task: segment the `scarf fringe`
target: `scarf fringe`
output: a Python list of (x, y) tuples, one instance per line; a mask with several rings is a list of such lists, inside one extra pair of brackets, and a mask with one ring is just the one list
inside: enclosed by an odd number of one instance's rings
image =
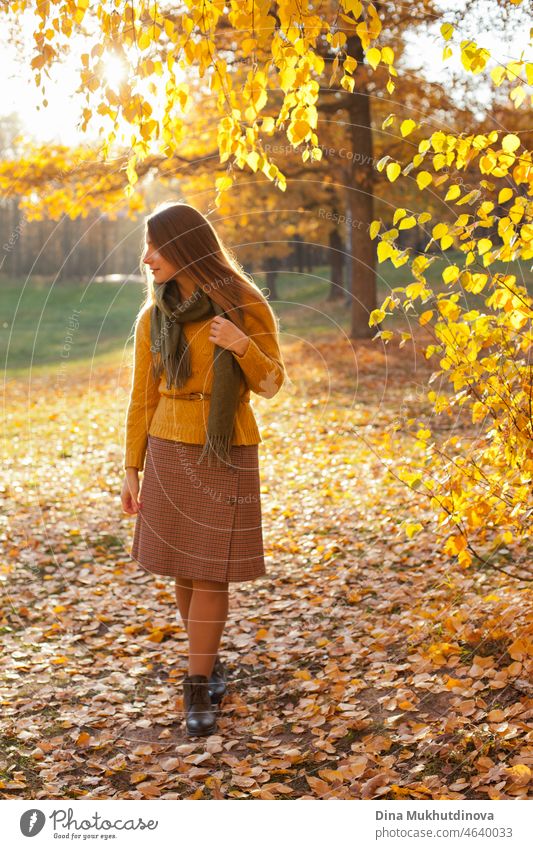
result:
[(211, 467), (211, 459), (217, 457), (217, 467), (221, 466), (221, 460), (227, 464), (231, 464), (231, 457), (230, 453), (231, 445), (231, 436), (218, 435), (212, 436), (207, 435), (202, 452), (197, 462), (197, 465), (202, 463), (207, 456), (208, 466)]

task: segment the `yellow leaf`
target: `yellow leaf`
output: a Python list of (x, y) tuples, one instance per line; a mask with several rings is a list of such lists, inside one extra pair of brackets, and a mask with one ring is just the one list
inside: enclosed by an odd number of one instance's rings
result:
[[(494, 203), (491, 201), (484, 201), (479, 207), (478, 212), (481, 216), (486, 217), (494, 208)], [(492, 218), (491, 221), (487, 223), (492, 223)]]
[(531, 781), (532, 773), (530, 767), (524, 764), (517, 764), (506, 770), (507, 774), (512, 781), (519, 786), (525, 786)]
[(475, 294), (480, 293), (484, 288), (488, 280), (488, 275), (486, 274), (465, 272), (461, 277), (461, 281), (466, 291), (470, 291)]
[(387, 242), (382, 241), (378, 244), (377, 251), (378, 259), (380, 263), (390, 257), (394, 254), (394, 249), (392, 245)]
[(496, 86), (500, 85), (505, 75), (505, 66), (496, 66), (490, 71), (490, 75)]
[(368, 323), (370, 327), (371, 326), (382, 322), (386, 315), (384, 311), (380, 309), (376, 309), (371, 312)]
[(287, 136), (293, 145), (297, 146), (304, 140), (311, 131), (311, 126), (307, 121), (299, 119), (290, 125), (287, 131)]
[(474, 74), (479, 73), (483, 70), (486, 65), (488, 58), (490, 58), (490, 52), (484, 48), (479, 48), (475, 42), (468, 40), (464, 40), (461, 44), (461, 59), (463, 66)]
[(445, 268), (442, 274), (443, 279), (445, 283), (449, 283), (454, 281), (458, 278), (460, 273), (460, 270), (456, 265), (452, 265)]
[(524, 242), (531, 242), (533, 239), (533, 225), (529, 224), (524, 224), (520, 229), (520, 235)]
[(461, 195), (461, 191), (459, 185), (451, 185), (444, 199), (445, 201), (450, 200), (454, 200)]
[(362, 3), (358, 0), (343, 0), (342, 5), (346, 12), (352, 13), (353, 17), (356, 19), (360, 17), (362, 13)]
[(396, 269), (397, 268), (407, 263), (409, 256), (409, 250), (405, 250), (401, 252), (396, 251), (392, 257), (391, 255), (391, 261)]
[(412, 794), (410, 789), (396, 784), (390, 784), (389, 790), (393, 793), (394, 799), (403, 799), (410, 798)]
[(404, 138), (411, 133), (416, 126), (416, 122), (411, 119), (407, 119), (401, 122), (400, 129), (401, 134)]
[(443, 236), (448, 232), (448, 227), (445, 223), (440, 223), (435, 225), (432, 231), (432, 235), (433, 239), (439, 239)]
[(441, 25), (440, 31), (443, 37), (446, 41), (450, 40), (453, 34), (454, 30), (454, 26), (449, 23), (445, 23)]
[(402, 208), (397, 208), (394, 214), (393, 219), (393, 225), (396, 225), (397, 222), (406, 215), (406, 210)]
[(162, 641), (164, 636), (164, 632), (159, 629), (155, 629), (157, 630), (152, 631), (148, 637), (147, 639), (150, 641), (158, 643)]
[(385, 46), (381, 48), (381, 57), (383, 62), (388, 65), (392, 64), (394, 60), (394, 51), (390, 46)]
[(422, 171), (417, 174), (416, 180), (419, 188), (421, 191), (426, 187), (432, 183), (432, 177), (430, 173), (426, 171)]
[(456, 554), (465, 549), (467, 544), (467, 540), (463, 534), (457, 534), (448, 539), (445, 546), (445, 550), (449, 553)]
[(307, 680), (311, 680), (311, 676), (310, 672), (306, 669), (298, 669), (293, 672), (293, 677), (297, 679)]
[(498, 203), (500, 204), (504, 203), (508, 200), (513, 197), (513, 190), (507, 187), (500, 190), (498, 197)]
[(126, 172), (129, 184), (132, 187), (138, 180), (138, 176), (136, 172), (135, 166), (137, 158), (135, 154), (129, 158), (127, 167)]
[(392, 183), (396, 180), (402, 170), (400, 166), (397, 162), (393, 162), (388, 164), (386, 168), (386, 173), (388, 178)]
[(229, 188), (233, 185), (233, 178), (228, 175), (224, 175), (217, 178), (215, 182), (216, 188), (218, 192), (223, 191)]
[(142, 51), (146, 50), (152, 42), (151, 29), (147, 29), (140, 33), (137, 39), (137, 44), (138, 48)]
[(430, 141), (432, 146), (435, 151), (442, 151), (446, 144), (447, 138), (444, 132), (440, 131), (435, 131), (432, 135)]
[(415, 216), (409, 216), (403, 219), (402, 219), (399, 225), (399, 230), (405, 229), (409, 229), (415, 226), (417, 222)]
[(410, 540), (414, 535), (414, 534), (423, 529), (422, 524), (418, 523), (406, 523), (405, 530), (408, 537)]
[(425, 288), (425, 281), (418, 281), (408, 285), (405, 290), (406, 297), (413, 300), (421, 296)]
[(82, 731), (78, 736), (75, 741), (75, 745), (79, 746), (83, 746), (87, 745), (90, 741), (91, 737), (87, 731)]
[(516, 109), (521, 105), (524, 100), (526, 96), (526, 92), (523, 86), (518, 85), (510, 91), (510, 98), (514, 103)]
[(518, 637), (508, 648), (508, 653), (513, 660), (522, 661), (528, 656), (533, 656), (533, 640), (532, 640), (526, 636), (522, 637)]
[(517, 135), (513, 134), (507, 134), (502, 140), (502, 147), (505, 152), (510, 153), (514, 152), (520, 145), (520, 139)]
[(488, 251), (492, 246), (491, 240), (486, 238), (481, 238), (477, 244), (477, 248), (479, 255), (482, 255)]
[(169, 39), (172, 39), (175, 29), (174, 23), (169, 18), (165, 18), (164, 25), (165, 32)]
[(381, 58), (381, 51), (375, 47), (371, 47), (366, 53), (366, 58), (371, 67), (375, 70), (379, 63)]
[(452, 655), (460, 653), (461, 650), (459, 645), (446, 642), (438, 642), (430, 645), (428, 651), (429, 655), (435, 658), (442, 656), (446, 658)]
[(379, 231), (381, 226), (381, 222), (379, 221), (373, 221), (370, 226), (370, 230), (369, 231), (371, 240), (372, 239), (374, 239), (377, 235)]
[(246, 162), (255, 173), (256, 173), (260, 157), (257, 151), (250, 151), (246, 157)]
[(428, 310), (421, 314), (419, 318), (419, 324), (422, 326), (426, 324), (430, 321), (433, 316), (433, 310)]
[(142, 781), (146, 778), (148, 774), (143, 772), (132, 772), (130, 776), (130, 779), (133, 784), (136, 784)]

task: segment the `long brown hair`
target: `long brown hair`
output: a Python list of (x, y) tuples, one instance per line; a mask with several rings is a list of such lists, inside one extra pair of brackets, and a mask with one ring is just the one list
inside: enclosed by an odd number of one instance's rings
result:
[[(187, 203), (167, 201), (158, 205), (145, 220), (145, 234), (165, 259), (181, 269), (221, 307), (241, 330), (245, 330), (241, 316), (241, 310), (251, 303), (262, 301), (275, 317), (270, 305), (250, 274), (245, 271), (231, 251), (223, 242), (212, 225), (200, 211)], [(154, 289), (156, 285), (152, 279), (147, 279), (148, 291), (141, 310), (155, 304)], [(141, 257), (140, 264), (141, 272), (148, 275)]]

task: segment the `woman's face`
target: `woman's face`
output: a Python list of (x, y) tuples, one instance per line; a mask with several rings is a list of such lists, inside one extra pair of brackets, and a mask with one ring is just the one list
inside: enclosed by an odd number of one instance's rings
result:
[(151, 269), (153, 275), (154, 283), (161, 284), (166, 282), (177, 275), (179, 269), (170, 262), (166, 260), (152, 243), (148, 234), (146, 237), (146, 246), (142, 261)]

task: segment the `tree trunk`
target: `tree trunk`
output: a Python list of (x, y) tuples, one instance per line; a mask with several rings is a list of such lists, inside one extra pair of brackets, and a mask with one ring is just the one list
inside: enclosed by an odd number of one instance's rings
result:
[(347, 52), (358, 60), (358, 68), (354, 74), (355, 84), (348, 109), (351, 140), (351, 157), (349, 161), (349, 203), (352, 232), (351, 329), (350, 334), (351, 338), (368, 338), (375, 335), (376, 327), (368, 327), (369, 313), (377, 307), (376, 296), (375, 246), (369, 235), (369, 228), (373, 218), (373, 153), (370, 100), (367, 84), (367, 68), (363, 66), (364, 56), (361, 43), (357, 36), (350, 36), (347, 45)]
[(314, 267), (312, 255), (312, 248), (308, 242), (303, 242), (302, 245), (303, 253), (303, 257), (304, 271), (308, 273), (312, 273)]
[(297, 269), (300, 274), (304, 272), (303, 255), (303, 246), (301, 237), (297, 233), (294, 238), (296, 257), (296, 263)]
[(280, 299), (279, 298), (276, 284), (279, 271), (278, 265), (276, 260), (270, 257), (265, 264), (265, 278), (266, 284), (270, 292), (268, 299), (272, 301)]
[(330, 230), (329, 238), (330, 282), (330, 288), (326, 301), (333, 301), (342, 299), (344, 295), (344, 247), (342, 239), (337, 229)]

